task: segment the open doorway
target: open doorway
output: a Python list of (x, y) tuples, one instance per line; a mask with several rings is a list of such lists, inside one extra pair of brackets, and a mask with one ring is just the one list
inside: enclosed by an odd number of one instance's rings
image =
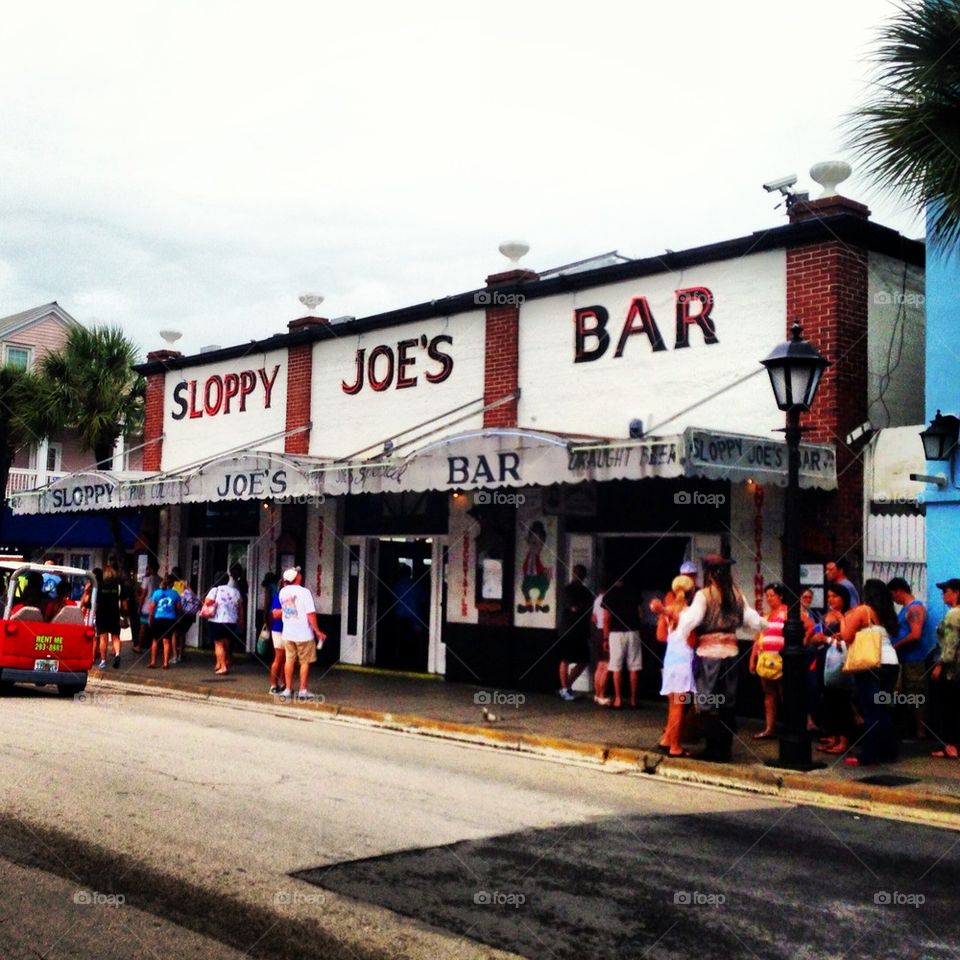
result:
[[(250, 611), (248, 578), (252, 559), (252, 541), (248, 539), (194, 538), (186, 541), (187, 568), (186, 576), (191, 585), (202, 599), (213, 586), (217, 573), (229, 572), (233, 564), (239, 564), (243, 572), (239, 584), (248, 616)], [(186, 645), (207, 649), (213, 649), (208, 636), (207, 621), (197, 617), (195, 622), (191, 625), (186, 636)], [(248, 623), (245, 633), (248, 637), (253, 634)], [(248, 646), (245, 642), (235, 652), (242, 652)]]
[(643, 661), (640, 683), (641, 696), (656, 696), (660, 688), (660, 670), (664, 648), (656, 639), (656, 617), (649, 611), (649, 602), (656, 596), (664, 596), (684, 559), (689, 556), (690, 537), (609, 536), (602, 538), (600, 560), (602, 590), (621, 578), (630, 595), (634, 597), (640, 609), (641, 618), (640, 633)]
[(432, 538), (381, 538), (379, 542), (377, 570), (377, 611), (375, 665), (382, 668), (427, 673), (429, 662), (433, 543)]
[(626, 586), (639, 597), (644, 594), (662, 593), (669, 589), (672, 579), (677, 575), (680, 565), (688, 554), (690, 539), (685, 537), (614, 536), (609, 536), (602, 539), (601, 571), (604, 585), (608, 585), (615, 578), (623, 579)]

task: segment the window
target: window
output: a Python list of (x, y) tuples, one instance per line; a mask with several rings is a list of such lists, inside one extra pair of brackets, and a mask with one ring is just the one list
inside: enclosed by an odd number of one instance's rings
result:
[(58, 443), (50, 443), (47, 448), (46, 459), (46, 471), (50, 473), (59, 473), (61, 469), (62, 459), (62, 445)]
[(5, 363), (18, 369), (25, 370), (30, 368), (32, 361), (32, 349), (28, 347), (23, 347), (6, 345), (5, 350)]

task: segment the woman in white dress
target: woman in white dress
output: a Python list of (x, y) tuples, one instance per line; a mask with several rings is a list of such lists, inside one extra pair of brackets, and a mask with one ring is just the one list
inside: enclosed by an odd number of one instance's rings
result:
[(692, 633), (687, 639), (676, 630), (681, 612), (685, 609), (695, 589), (695, 582), (687, 575), (678, 575), (672, 582), (671, 588), (673, 597), (664, 603), (661, 616), (669, 630), (666, 640), (666, 648), (663, 665), (661, 695), (667, 696), (669, 705), (666, 725), (661, 744), (671, 757), (690, 756), (681, 745), (681, 732), (685, 707), (691, 702), (696, 688), (693, 672), (695, 637)]

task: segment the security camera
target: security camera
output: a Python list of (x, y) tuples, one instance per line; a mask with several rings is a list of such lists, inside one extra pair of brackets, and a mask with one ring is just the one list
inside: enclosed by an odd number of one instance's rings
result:
[(768, 192), (772, 192), (777, 191), (786, 192), (788, 188), (797, 183), (797, 174), (789, 175), (764, 183), (763, 188)]

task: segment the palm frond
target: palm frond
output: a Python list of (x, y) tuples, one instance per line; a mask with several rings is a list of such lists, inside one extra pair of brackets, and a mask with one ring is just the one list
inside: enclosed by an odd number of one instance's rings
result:
[(871, 100), (846, 118), (847, 146), (861, 163), (863, 172), (883, 190), (898, 194), (918, 210), (930, 206), (929, 241), (947, 249), (960, 245), (960, 0), (901, 3), (895, 16), (881, 28), (876, 55), (875, 94)]

